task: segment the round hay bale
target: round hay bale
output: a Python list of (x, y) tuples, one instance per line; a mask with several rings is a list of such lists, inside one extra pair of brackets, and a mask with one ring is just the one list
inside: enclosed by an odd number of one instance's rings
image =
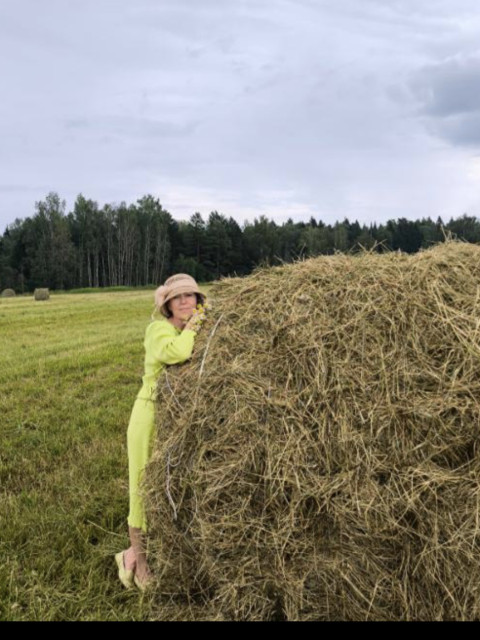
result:
[(214, 310), (198, 338), (191, 363), (169, 368), (159, 384), (159, 436), (146, 477), (151, 558), (159, 582), (154, 615), (162, 619), (165, 601), (194, 604), (197, 619), (262, 620), (468, 620), (480, 618), (480, 484), (480, 246), (452, 242), (415, 255), (391, 254), (336, 255), (259, 271), (249, 277), (223, 280), (213, 288)]
[(13, 289), (7, 288), (2, 291), (0, 295), (5, 298), (8, 297), (15, 297), (16, 295), (15, 291)]
[(34, 291), (34, 300), (39, 301), (49, 300), (50, 295), (49, 293), (49, 289), (47, 288), (36, 288)]

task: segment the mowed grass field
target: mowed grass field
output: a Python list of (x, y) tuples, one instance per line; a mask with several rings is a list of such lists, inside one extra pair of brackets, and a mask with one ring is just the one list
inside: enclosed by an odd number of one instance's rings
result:
[(153, 291), (140, 291), (57, 295), (44, 302), (35, 302), (32, 296), (0, 300), (0, 620), (149, 620), (149, 599), (135, 590), (126, 592), (117, 578), (114, 553), (127, 546), (128, 474), (126, 431), (131, 409), (143, 375), (143, 336), (153, 308)]

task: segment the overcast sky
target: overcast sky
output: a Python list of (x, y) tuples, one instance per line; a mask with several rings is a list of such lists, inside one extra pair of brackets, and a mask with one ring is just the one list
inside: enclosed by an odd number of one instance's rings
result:
[(53, 190), (66, 200), (69, 211), (79, 193), (100, 203), (131, 203), (151, 192), (176, 219), (188, 219), (196, 210), (206, 217), (214, 209), (241, 222), (263, 214), (281, 223), (289, 217), (307, 221), (311, 215), (328, 223), (346, 217), (364, 223), (402, 217), (480, 215), (480, 3), (472, 0), (159, 0), (1, 0), (0, 5), (0, 232), (17, 217), (33, 215), (36, 203)]

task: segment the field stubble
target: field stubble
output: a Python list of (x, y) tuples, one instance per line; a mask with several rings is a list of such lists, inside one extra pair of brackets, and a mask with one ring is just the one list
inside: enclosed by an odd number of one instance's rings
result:
[(143, 370), (143, 336), (152, 308), (152, 291), (136, 291), (52, 296), (49, 301), (40, 303), (23, 296), (0, 300), (0, 410), (1, 414), (0, 483), (0, 519), (1, 525), (0, 620), (140, 620), (149, 618), (149, 600), (136, 592), (125, 592), (117, 579), (113, 554), (127, 545), (128, 478), (126, 439), (128, 419)]

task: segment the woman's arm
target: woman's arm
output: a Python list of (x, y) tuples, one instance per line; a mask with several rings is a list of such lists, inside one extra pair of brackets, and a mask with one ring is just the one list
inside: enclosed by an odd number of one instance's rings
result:
[(181, 363), (189, 359), (192, 354), (196, 332), (186, 327), (179, 335), (173, 327), (165, 321), (158, 321), (151, 324), (148, 329), (145, 344), (146, 350), (152, 352), (155, 358), (164, 364), (170, 365)]

